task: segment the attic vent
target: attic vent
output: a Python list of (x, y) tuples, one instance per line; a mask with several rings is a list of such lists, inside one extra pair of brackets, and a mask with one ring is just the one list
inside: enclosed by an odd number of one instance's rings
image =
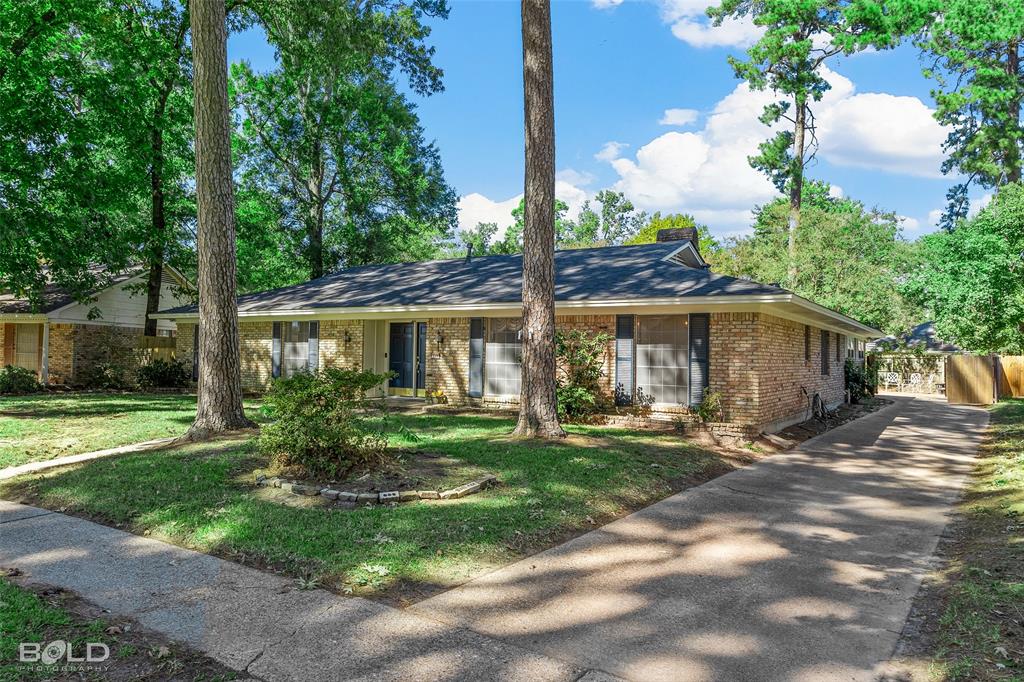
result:
[(686, 266), (693, 267), (693, 256), (685, 251), (677, 251), (670, 256), (667, 260)]

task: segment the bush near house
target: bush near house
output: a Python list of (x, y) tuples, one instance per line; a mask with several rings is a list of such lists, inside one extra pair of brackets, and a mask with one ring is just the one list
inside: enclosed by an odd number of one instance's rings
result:
[(41, 386), (37, 380), (35, 372), (27, 369), (10, 365), (6, 365), (0, 372), (0, 394), (9, 395), (19, 395), (37, 392), (41, 390)]
[(858, 363), (851, 360), (847, 360), (844, 367), (845, 388), (850, 394), (850, 401), (855, 404), (874, 395), (877, 390), (878, 375), (877, 370), (866, 363)]
[(173, 359), (169, 361), (158, 358), (138, 369), (136, 374), (138, 383), (142, 388), (182, 388), (188, 385), (190, 378), (189, 372), (184, 363)]
[(386, 403), (381, 399), (368, 398), (367, 393), (387, 380), (391, 375), (355, 370), (330, 368), (314, 373), (302, 372), (292, 377), (275, 381), (265, 398), (263, 410), (274, 421), (263, 428), (258, 441), (260, 451), (271, 458), (271, 468), (292, 475), (339, 478), (361, 465), (376, 468), (385, 463), (388, 440), (386, 430)]
[(135, 387), (126, 369), (118, 364), (107, 362), (93, 364), (84, 368), (75, 375), (75, 386), (79, 388), (98, 390), (129, 390)]
[(603, 363), (608, 343), (613, 338), (604, 332), (593, 334), (582, 330), (556, 331), (555, 347), (558, 371), (556, 389), (559, 420), (571, 422), (583, 422), (607, 406), (607, 400), (600, 390), (600, 380), (603, 375)]

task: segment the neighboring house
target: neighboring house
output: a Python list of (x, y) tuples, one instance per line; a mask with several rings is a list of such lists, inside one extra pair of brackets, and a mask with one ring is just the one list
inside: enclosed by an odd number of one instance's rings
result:
[[(698, 252), (693, 230), (663, 230), (656, 244), (557, 251), (555, 255), (557, 327), (609, 333), (603, 390), (620, 404), (632, 403), (639, 393), (652, 399), (657, 412), (684, 412), (701, 402), (706, 387), (722, 394), (726, 421), (769, 430), (805, 418), (809, 397), (817, 393), (832, 406), (843, 401), (846, 337), (861, 343), (881, 332), (780, 288), (710, 273)], [(449, 260), (356, 267), (295, 286), (242, 296), (238, 299), (243, 385), (247, 391), (263, 391), (274, 377), (330, 366), (395, 372), (395, 377), (380, 389), (394, 395), (420, 396), (440, 390), (457, 405), (499, 405), (517, 402), (520, 391), (522, 256), (487, 256)], [(178, 358), (195, 360), (197, 309), (193, 306), (159, 313), (178, 323)]]
[(945, 372), (945, 358), (950, 355), (963, 354), (962, 349), (939, 338), (936, 333), (933, 322), (929, 321), (920, 324), (898, 337), (889, 335), (878, 339), (867, 347), (874, 356), (874, 364), (878, 370), (879, 387), (884, 391), (932, 394), (945, 392), (946, 381)]
[[(139, 363), (138, 342), (144, 331), (146, 301), (145, 284), (148, 272), (139, 268), (110, 277), (104, 288), (91, 293), (89, 301), (82, 303), (58, 286), (51, 284), (45, 288), (40, 305), (34, 310), (29, 301), (0, 292), (0, 366), (13, 365), (36, 371), (42, 383), (71, 384), (82, 370), (104, 362), (114, 363), (131, 370)], [(161, 293), (161, 307), (181, 306), (190, 300), (180, 293), (192, 285), (174, 268), (165, 265)], [(158, 335), (174, 336), (175, 323), (162, 319), (158, 324)]]

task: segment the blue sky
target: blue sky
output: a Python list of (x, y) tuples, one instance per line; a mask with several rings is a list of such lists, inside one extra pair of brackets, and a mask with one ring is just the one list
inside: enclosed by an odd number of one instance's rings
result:
[[(554, 0), (553, 11), (558, 194), (574, 208), (604, 187), (620, 190), (646, 211), (690, 211), (721, 235), (747, 230), (752, 207), (773, 197), (776, 191), (744, 160), (769, 133), (755, 121), (770, 93), (751, 93), (735, 79), (725, 58), (742, 52), (754, 37), (754, 27), (744, 23), (712, 29), (701, 16), (705, 0), (594, 1)], [(810, 176), (830, 182), (846, 194), (904, 217), (907, 238), (932, 230), (952, 178), (940, 176), (942, 130), (931, 117), (930, 82), (921, 75), (917, 51), (908, 46), (892, 51), (862, 54), (833, 62), (827, 75), (834, 86), (817, 110), (821, 148)], [(445, 71), (445, 91), (428, 98), (415, 98), (427, 138), (437, 140), (447, 179), (460, 195), (460, 222), (465, 228), (485, 219), (505, 223), (522, 190), (522, 91), (518, 1), (453, 1), (449, 20), (433, 22), (432, 44), (437, 48), (435, 63)], [(257, 70), (273, 68), (273, 52), (256, 30), (231, 36), (228, 58), (249, 60)]]

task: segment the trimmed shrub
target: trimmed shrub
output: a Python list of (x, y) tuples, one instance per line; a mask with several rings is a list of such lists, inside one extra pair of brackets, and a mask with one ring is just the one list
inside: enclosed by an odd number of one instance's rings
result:
[(600, 389), (600, 380), (603, 375), (603, 362), (607, 346), (612, 337), (604, 332), (592, 334), (582, 330), (556, 331), (555, 345), (557, 368), (557, 385), (556, 389), (559, 419), (563, 421), (585, 421), (606, 407), (606, 399)]
[(855, 404), (876, 394), (877, 389), (878, 375), (876, 368), (847, 359), (844, 368), (845, 389), (849, 392), (851, 402)]
[(37, 380), (37, 376), (35, 372), (21, 367), (6, 365), (0, 372), (0, 394), (5, 394), (12, 395), (33, 393), (42, 389), (41, 385)]
[(122, 366), (107, 362), (102, 362), (91, 365), (77, 372), (74, 380), (77, 387), (98, 390), (130, 390), (133, 386), (128, 373)]
[(179, 388), (187, 386), (190, 380), (190, 374), (184, 363), (176, 360), (169, 361), (158, 358), (138, 369), (136, 373), (138, 384), (145, 388)]
[(274, 421), (262, 429), (258, 441), (259, 451), (271, 458), (271, 469), (293, 475), (333, 479), (341, 478), (358, 468), (380, 468), (389, 461), (386, 451), (388, 443), (385, 401), (381, 398), (369, 398), (366, 393), (386, 381), (392, 375), (361, 371), (329, 368), (315, 373), (302, 372), (290, 378), (274, 381), (264, 400), (262, 410)]
[(708, 387), (704, 389), (701, 403), (696, 407), (696, 413), (701, 422), (717, 422), (722, 421), (723, 415), (723, 394)]

